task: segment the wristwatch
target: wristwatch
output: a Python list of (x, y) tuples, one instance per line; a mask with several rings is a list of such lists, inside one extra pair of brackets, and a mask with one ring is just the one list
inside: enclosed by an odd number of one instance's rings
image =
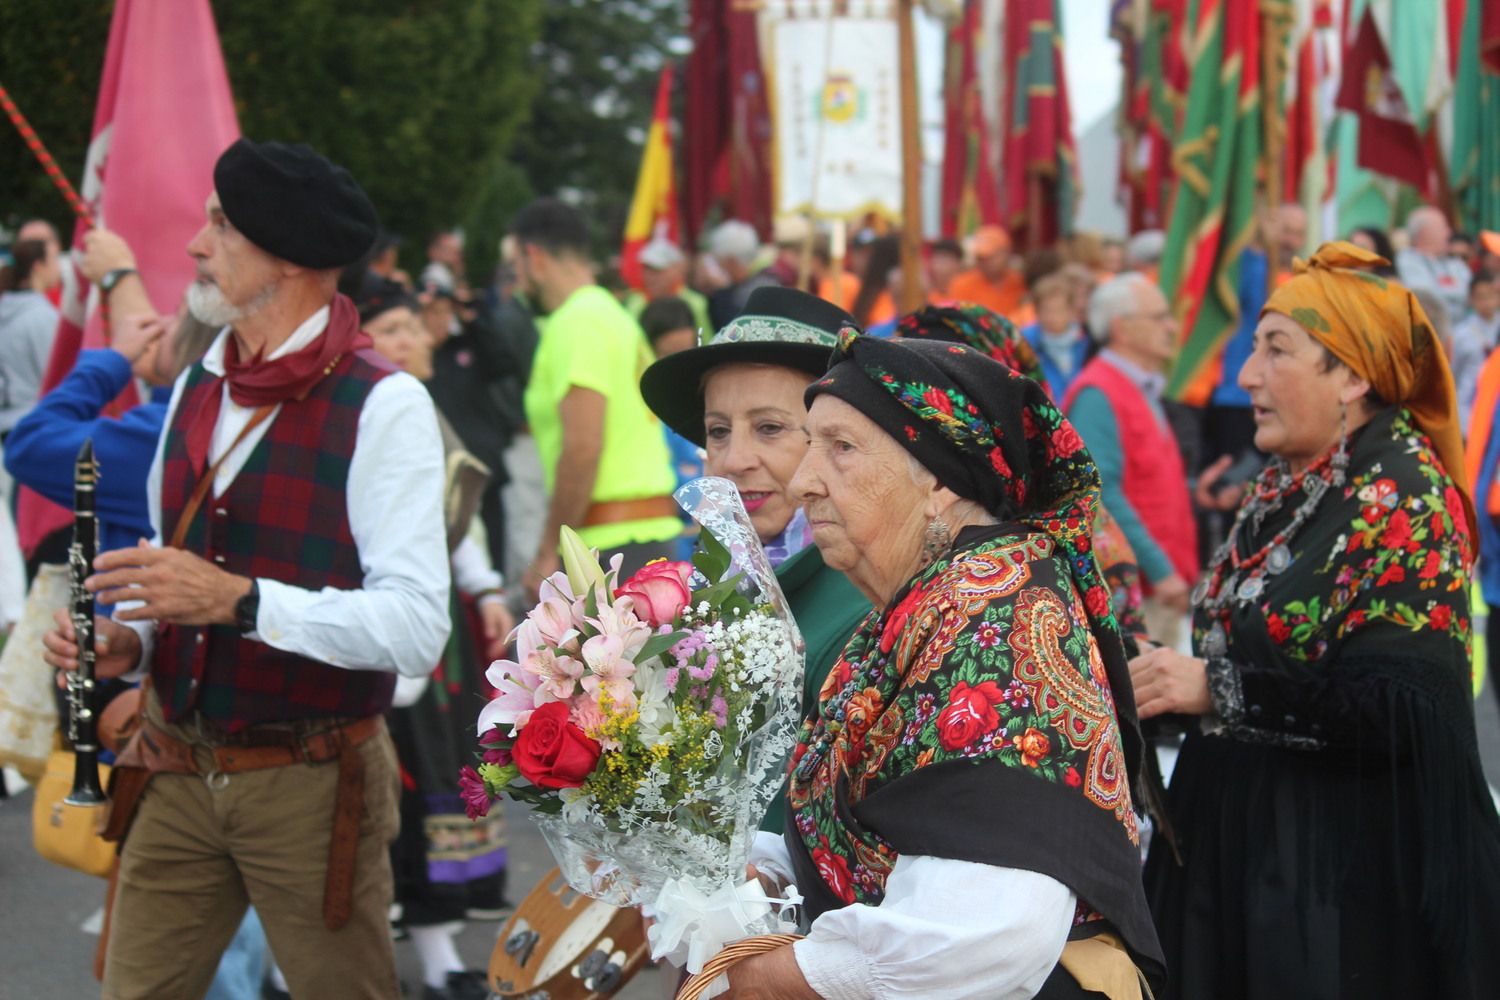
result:
[(126, 276), (137, 273), (136, 268), (118, 268), (111, 270), (104, 275), (99, 284), (102, 293), (107, 296), (120, 281)]
[(236, 627), (243, 633), (256, 631), (258, 614), (259, 596), (258, 581), (252, 578), (250, 590), (237, 600), (234, 611)]

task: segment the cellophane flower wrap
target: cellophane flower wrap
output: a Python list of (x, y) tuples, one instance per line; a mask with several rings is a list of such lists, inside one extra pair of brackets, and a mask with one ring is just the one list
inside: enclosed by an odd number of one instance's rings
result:
[(758, 824), (780, 789), (800, 718), (803, 641), (737, 492), (728, 480), (705, 477), (682, 486), (675, 499), (702, 527), (698, 552), (690, 563), (654, 562), (628, 580), (618, 581), (619, 556), (606, 571), (573, 532), (564, 529), (563, 568), (541, 585), (538, 603), (514, 632), (517, 661), (496, 661), (486, 675), (498, 694), (480, 713), (478, 725), (482, 763), (461, 776), (471, 816), (482, 814), (501, 795), (530, 803), (561, 870), (574, 890), (617, 906), (644, 905), (658, 922), (652, 929), (653, 952), (694, 970), (732, 939), (781, 929), (786, 915), (745, 881), (745, 868)]

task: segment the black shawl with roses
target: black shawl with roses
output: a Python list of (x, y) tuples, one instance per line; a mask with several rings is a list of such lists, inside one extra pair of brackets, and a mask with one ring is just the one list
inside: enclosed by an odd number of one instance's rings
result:
[(922, 571), (885, 609), (872, 613), (853, 636), (822, 689), (819, 716), (808, 724), (794, 757), (787, 838), (811, 916), (855, 902), (877, 905), (899, 854), (924, 855), (1036, 871), (1068, 885), (1079, 898), (1077, 937), (1113, 927), (1148, 977), (1159, 978), (1161, 962), (1141, 883), (1136, 823), (1122, 734), (1099, 640), (1091, 623), (1107, 612), (1107, 592), (1081, 594), (1068, 559), (1053, 537), (1021, 523), (965, 529), (949, 553)]

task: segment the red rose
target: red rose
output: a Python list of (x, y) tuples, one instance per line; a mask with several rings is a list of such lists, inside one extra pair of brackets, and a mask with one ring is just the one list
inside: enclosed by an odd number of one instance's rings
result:
[[(1420, 579), (1434, 579), (1439, 573), (1441, 561), (1439, 554), (1436, 550), (1429, 550), (1426, 555), (1425, 561), (1418, 575)], [(1434, 525), (1441, 523), (1441, 517), (1433, 520)]]
[(1467, 531), (1467, 516), (1460, 493), (1451, 485), (1444, 488), (1444, 504), (1449, 516), (1456, 530)]
[(1267, 619), (1268, 632), (1273, 641), (1280, 643), (1287, 641), (1291, 635), (1291, 631), (1282, 618), (1276, 614), (1271, 614)]
[(1397, 583), (1405, 581), (1405, 570), (1399, 563), (1393, 562), (1382, 574), (1377, 581), (1377, 586), (1384, 586), (1390, 583)]
[(1381, 539), (1381, 546), (1392, 551), (1405, 549), (1412, 539), (1409, 515), (1403, 510), (1397, 510), (1390, 517)]
[(881, 653), (887, 653), (892, 649), (900, 634), (904, 630), (913, 610), (924, 596), (920, 589), (914, 588), (892, 612), (882, 632), (880, 647)]
[(987, 681), (973, 687), (961, 681), (952, 690), (948, 704), (938, 716), (939, 741), (945, 750), (954, 751), (967, 746), (981, 736), (994, 731), (999, 726), (999, 719), (994, 707), (1005, 698), (995, 681)]
[(1452, 620), (1452, 610), (1450, 606), (1443, 604), (1438, 604), (1431, 609), (1429, 617), (1432, 625), (1435, 629), (1445, 631), (1450, 627)]
[(1050, 741), (1045, 734), (1032, 727), (1028, 727), (1026, 732), (1013, 738), (1014, 747), (1022, 754), (1022, 761), (1026, 766), (1035, 768), (1050, 752)]
[(1084, 596), (1086, 609), (1090, 615), (1097, 618), (1102, 617), (1111, 610), (1110, 596), (1102, 586), (1096, 585), (1087, 590)]
[(654, 626), (670, 624), (689, 602), (691, 597), (687, 583), (693, 571), (691, 563), (660, 560), (646, 565), (613, 593), (616, 599), (630, 597), (635, 612), (640, 619)]
[(1057, 457), (1065, 458), (1069, 457), (1083, 449), (1084, 443), (1071, 423), (1065, 421), (1051, 434), (1051, 447)]
[(1082, 783), (1081, 776), (1075, 766), (1069, 766), (1066, 771), (1064, 777), (1066, 784), (1072, 787), (1080, 787)]
[(820, 846), (812, 851), (813, 860), (820, 876), (831, 891), (845, 903), (853, 903), (855, 899), (851, 883), (851, 875), (846, 859)]
[(947, 415), (951, 416), (953, 412), (952, 402), (948, 395), (935, 387), (929, 387), (922, 395), (923, 400), (935, 409)]
[(538, 787), (555, 789), (579, 787), (595, 768), (602, 751), (599, 743), (585, 735), (582, 729), (568, 721), (569, 707), (565, 702), (551, 702), (535, 710), (530, 720), (518, 735), (512, 751), (514, 761), (522, 777)]

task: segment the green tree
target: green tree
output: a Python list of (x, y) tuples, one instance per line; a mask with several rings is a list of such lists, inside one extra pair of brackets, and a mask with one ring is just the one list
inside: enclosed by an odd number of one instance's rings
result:
[[(348, 168), (371, 195), (386, 226), (406, 236), (409, 262), (419, 261), (428, 232), (459, 223), (469, 229), (476, 275), (493, 263), (500, 216), (525, 197), (505, 159), (536, 93), (536, 78), (526, 63), (538, 29), (542, 0), (287, 0), (253, 3), (219, 0), (214, 4), (224, 56), (243, 133), (253, 138), (306, 142)], [(0, 78), (35, 122), (70, 177), (80, 173), (92, 120), (112, 4), (91, 0), (5, 0), (6, 16), (0, 23)], [(66, 222), (66, 211), (13, 132), (0, 141), (0, 211), (18, 217), (37, 213)]]
[(604, 254), (618, 251), (647, 129), (650, 123), (660, 70), (667, 59), (680, 59), (688, 48), (685, 0), (552, 0), (545, 5), (539, 37), (531, 49), (540, 87), (531, 119), (513, 148), (516, 160), (537, 195), (556, 195), (578, 206), (590, 216), (597, 248)]

